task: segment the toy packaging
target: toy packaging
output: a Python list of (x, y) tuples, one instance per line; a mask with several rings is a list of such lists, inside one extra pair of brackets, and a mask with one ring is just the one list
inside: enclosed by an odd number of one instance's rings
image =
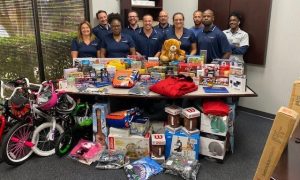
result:
[(180, 155), (193, 159), (198, 159), (200, 139), (200, 135), (198, 134), (188, 135), (185, 133), (181, 131), (179, 131), (174, 134), (166, 129), (165, 131), (166, 145), (166, 149), (165, 154), (167, 159), (170, 155), (171, 154), (176, 154)]
[(165, 153), (164, 153), (166, 141), (165, 136), (164, 134), (152, 134), (151, 137), (151, 151), (152, 156), (156, 157), (160, 157), (164, 156)]
[(148, 117), (145, 117), (141, 118), (135, 118), (131, 121), (130, 128), (130, 133), (131, 135), (135, 135), (144, 136), (148, 131), (150, 127), (150, 122)]
[(205, 115), (203, 112), (201, 115), (201, 120), (200, 131), (208, 133), (222, 136), (226, 136), (228, 128), (228, 116), (221, 116), (209, 115)]
[(137, 116), (139, 116), (138, 108), (131, 108), (131, 109), (120, 111), (115, 112), (107, 114), (106, 116), (106, 120), (107, 126), (111, 127), (120, 128), (129, 128), (130, 126), (131, 121)]
[(196, 108), (192, 107), (188, 107), (190, 108), (186, 108), (182, 110), (182, 114), (184, 117), (184, 126), (187, 130), (192, 131), (196, 130), (198, 122), (199, 122), (200, 110), (199, 112)]
[(153, 176), (158, 174), (162, 172), (163, 170), (163, 168), (156, 162), (150, 158), (148, 157), (146, 157), (127, 165), (124, 167), (126, 175), (129, 180), (146, 180)]
[(172, 174), (176, 176), (180, 175), (183, 179), (190, 180), (190, 179), (195, 180), (197, 179), (197, 175), (199, 171), (200, 165), (200, 164), (198, 161), (198, 160), (191, 159), (186, 157), (174, 154), (172, 154), (166, 161), (162, 166), (166, 169), (165, 173), (170, 174)]
[(108, 148), (111, 150), (118, 150), (126, 152), (126, 156), (127, 156), (131, 159), (138, 159), (147, 156), (149, 156), (150, 152), (150, 136), (148, 132), (144, 137), (142, 136), (132, 135), (128, 137), (120, 136), (121, 135), (109, 134), (108, 140), (109, 138), (109, 144)]
[[(93, 134), (94, 132), (93, 140), (96, 141), (96, 134), (102, 134), (106, 137), (105, 140), (107, 145), (108, 128), (107, 130), (106, 123), (106, 115), (111, 112), (110, 111), (109, 105), (104, 103), (95, 103), (92, 108), (93, 126)], [(99, 127), (102, 130), (100, 131), (99, 132)]]
[(130, 129), (128, 128), (118, 128), (110, 127), (109, 129), (109, 133), (112, 134), (118, 135), (126, 137), (129, 137), (130, 135)]
[(72, 150), (69, 155), (72, 159), (75, 159), (82, 163), (90, 165), (91, 163), (96, 161), (103, 150), (104, 148), (99, 143), (91, 142), (90, 141), (81, 139), (78, 143)]
[(183, 109), (177, 106), (173, 105), (171, 106), (165, 107), (165, 112), (169, 113), (168, 114), (168, 125), (172, 127), (173, 128), (178, 128), (180, 125), (180, 115), (182, 110)]
[(234, 75), (230, 75), (229, 78), (229, 87), (235, 90), (243, 92), (246, 92), (246, 75), (238, 76)]
[(134, 70), (118, 70), (115, 75), (112, 83), (113, 87), (116, 87), (129, 88), (133, 87), (138, 78), (138, 71)]
[(150, 90), (149, 91), (150, 83), (143, 82), (139, 82), (135, 84), (134, 87), (130, 88), (128, 92), (128, 94), (138, 95), (142, 95), (145, 96), (149, 94)]
[(105, 149), (101, 154), (99, 160), (98, 158), (98, 163), (96, 166), (97, 169), (119, 169), (125, 167), (123, 166), (129, 163), (129, 160), (125, 157), (125, 153), (121, 151), (111, 151), (107, 149)]
[(225, 156), (226, 150), (226, 137), (218, 136), (205, 133), (201, 133), (200, 146), (201, 146), (200, 153), (202, 155), (210, 157), (221, 160), (223, 160)]

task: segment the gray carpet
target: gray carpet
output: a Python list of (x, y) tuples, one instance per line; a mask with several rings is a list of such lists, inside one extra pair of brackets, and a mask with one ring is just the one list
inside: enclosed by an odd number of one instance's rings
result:
[[(200, 161), (202, 165), (197, 179), (208, 180), (249, 180), (253, 178), (259, 159), (272, 124), (271, 120), (267, 119), (240, 111), (237, 113), (237, 118), (235, 126), (235, 143), (236, 141), (235, 149), (235, 153), (227, 155), (223, 163), (218, 163), (210, 161), (206, 159), (201, 159)], [(0, 179), (46, 179), (92, 179), (108, 179), (112, 180), (117, 179), (127, 179), (123, 171), (124, 170), (98, 170), (93, 167), (95, 166), (88, 166), (78, 163), (67, 158), (59, 158), (55, 156), (45, 158), (37, 157), (33, 157), (24, 164), (18, 167), (13, 167), (9, 166), (4, 163), (0, 163)], [(162, 179), (166, 180), (171, 179), (180, 179), (180, 177), (162, 174), (154, 177), (151, 179)]]

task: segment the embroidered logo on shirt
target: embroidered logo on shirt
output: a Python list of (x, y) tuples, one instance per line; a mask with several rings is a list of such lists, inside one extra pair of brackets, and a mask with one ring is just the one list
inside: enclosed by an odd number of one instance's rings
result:
[(183, 38), (188, 39), (189, 37), (188, 35), (187, 37), (183, 37)]
[(152, 38), (153, 40), (157, 40), (159, 38)]
[(129, 43), (128, 42), (127, 40), (125, 40), (121, 42), (125, 43)]

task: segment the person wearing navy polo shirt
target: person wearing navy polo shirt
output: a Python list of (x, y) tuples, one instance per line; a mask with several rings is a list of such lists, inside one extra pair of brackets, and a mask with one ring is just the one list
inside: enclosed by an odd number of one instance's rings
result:
[(201, 29), (205, 26), (202, 23), (202, 12), (198, 10), (197, 10), (193, 13), (193, 17), (194, 25), (192, 28), (190, 28), (194, 33), (197, 38), (198, 33), (203, 30)]
[(140, 29), (140, 27), (138, 25), (138, 21), (139, 19), (137, 11), (133, 11), (133, 10), (128, 13), (128, 19), (129, 25), (125, 28), (124, 28), (123, 32), (131, 36), (132, 38)]
[(158, 19), (159, 23), (159, 24), (154, 27), (155, 30), (163, 34), (168, 31), (172, 28), (172, 24), (171, 26), (168, 22), (169, 17), (167, 12), (163, 10), (161, 11), (160, 11)]
[(170, 39), (176, 39), (182, 42), (180, 48), (185, 51), (187, 55), (195, 55), (197, 51), (196, 40), (195, 34), (190, 30), (186, 28), (184, 28), (184, 17), (183, 13), (179, 12), (178, 12), (173, 15), (173, 28), (171, 28), (171, 30), (165, 33), (165, 37), (164, 38), (165, 40)]
[(136, 45), (136, 49), (138, 53), (145, 56), (146, 58), (151, 57), (159, 57), (162, 46), (163, 40), (163, 35), (155, 30), (154, 30), (152, 26), (153, 22), (153, 18), (152, 16), (148, 14), (143, 16), (143, 29), (142, 27), (136, 35), (135, 35), (133, 39), (134, 39)]
[(203, 30), (198, 33), (197, 39), (198, 53), (200, 53), (202, 49), (207, 51), (207, 58), (206, 63), (210, 63), (213, 59), (219, 59), (217, 58), (227, 59), (230, 57), (231, 53), (231, 49), (229, 43), (225, 34), (217, 27), (213, 24), (214, 18), (214, 12), (209, 9), (204, 11), (203, 16), (202, 22), (204, 26)]
[(132, 40), (131, 36), (127, 35), (128, 34), (121, 33), (122, 27), (121, 18), (120, 14), (116, 13), (116, 14), (113, 13), (109, 15), (108, 20), (110, 24), (112, 29), (112, 33), (108, 34), (102, 41), (101, 48), (101, 57), (114, 58), (124, 58), (128, 56), (126, 55), (136, 55), (135, 45), (133, 40)]
[(73, 39), (71, 46), (71, 57), (73, 58), (92, 57), (100, 57), (100, 44), (98, 40), (99, 39), (96, 39), (95, 35), (91, 33), (91, 28), (92, 30), (90, 23), (86, 21), (84, 21), (80, 23), (78, 29), (78, 33), (77, 38)]
[(96, 18), (98, 19), (99, 23), (96, 27), (93, 28), (93, 32), (96, 37), (101, 41), (103, 38), (104, 37), (110, 32), (111, 32), (111, 28), (109, 24), (108, 25), (107, 16), (107, 12), (103, 10), (99, 10), (96, 14)]

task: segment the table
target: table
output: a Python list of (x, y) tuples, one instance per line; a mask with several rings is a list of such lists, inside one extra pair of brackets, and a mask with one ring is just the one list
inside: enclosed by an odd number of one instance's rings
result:
[[(230, 93), (205, 93), (201, 85), (199, 85), (198, 90), (187, 94), (179, 98), (185, 98), (189, 99), (194, 98), (203, 98), (208, 97), (206, 98), (213, 97), (256, 97), (257, 95), (253, 90), (248, 87), (247, 88), (245, 92), (241, 92), (227, 87), (228, 92)], [(106, 86), (106, 87), (109, 93), (105, 94), (98, 91), (99, 88), (90, 89), (90, 90), (94, 90), (94, 92), (78, 92), (66, 91), (69, 93), (79, 94), (86, 95), (94, 95), (118, 97), (142, 98), (167, 98), (169, 97), (162, 96), (159, 94), (152, 92), (151, 92), (147, 95), (132, 95), (127, 93), (129, 89), (121, 88), (114, 88), (111, 86)]]
[(300, 143), (298, 143), (294, 142), (298, 139), (295, 138), (300, 138), (300, 125), (299, 123), (288, 143), (287, 147), (283, 153), (277, 165), (273, 174), (272, 178), (276, 180), (299, 180), (300, 178)]

